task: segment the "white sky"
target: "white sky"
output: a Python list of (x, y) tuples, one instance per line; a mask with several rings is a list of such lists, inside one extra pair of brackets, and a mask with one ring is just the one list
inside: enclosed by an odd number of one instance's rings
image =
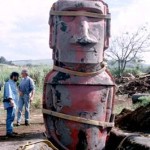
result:
[[(6, 59), (11, 60), (37, 59), (47, 59), (51, 58), (51, 51), (48, 44), (49, 32), (48, 20), (50, 7), (55, 0), (0, 0), (0, 56), (4, 56)], [(150, 0), (104, 0), (108, 3), (112, 17), (112, 36), (117, 34), (123, 31), (131, 31), (135, 29), (139, 26), (146, 23), (150, 23), (150, 16), (149, 18), (150, 10)], [(147, 63), (150, 63), (150, 58), (149, 60), (150, 53), (148, 53), (143, 56)]]

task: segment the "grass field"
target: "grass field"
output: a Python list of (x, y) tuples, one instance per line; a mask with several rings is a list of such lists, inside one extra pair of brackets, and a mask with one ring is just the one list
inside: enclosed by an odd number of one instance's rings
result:
[[(30, 75), (33, 79), (35, 81), (36, 89), (34, 100), (32, 103), (32, 107), (35, 108), (41, 108), (42, 100), (43, 89), (44, 79), (46, 75), (51, 69), (49, 65), (32, 66), (28, 67), (18, 66), (14, 66), (4, 65), (0, 64), (0, 83), (4, 84), (9, 78), (11, 72), (16, 71), (19, 73), (21, 72), (21, 70), (25, 68), (29, 70), (29, 73)], [(122, 97), (116, 96), (115, 100), (114, 111), (115, 114), (120, 112), (123, 108), (126, 108), (133, 109), (133, 106), (131, 102), (131, 98), (129, 98), (125, 96), (120, 96)], [(2, 89), (0, 92), (0, 103), (2, 102), (3, 98), (3, 86)]]

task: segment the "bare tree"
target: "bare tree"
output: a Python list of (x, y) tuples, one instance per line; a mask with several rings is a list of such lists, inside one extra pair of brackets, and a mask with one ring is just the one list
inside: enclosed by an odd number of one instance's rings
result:
[(106, 55), (107, 56), (117, 63), (118, 67), (119, 76), (121, 77), (126, 67), (127, 63), (131, 62), (134, 60), (139, 58), (140, 57), (139, 55), (144, 52), (150, 51), (150, 33), (147, 29), (147, 26), (143, 26), (139, 28), (136, 31), (131, 33), (127, 32), (122, 33), (121, 35), (114, 38), (113, 39), (111, 42), (111, 45)]

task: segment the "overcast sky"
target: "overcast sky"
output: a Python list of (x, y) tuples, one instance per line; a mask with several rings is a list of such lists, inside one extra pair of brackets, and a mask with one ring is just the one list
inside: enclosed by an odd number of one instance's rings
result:
[[(50, 7), (55, 0), (0, 0), (0, 56), (4, 56), (7, 60), (14, 60), (37, 59), (47, 59), (51, 58), (51, 51), (48, 44), (49, 32), (48, 20)], [(112, 17), (112, 36), (123, 31), (130, 31), (145, 23), (150, 23), (150, 16), (149, 18), (150, 10), (150, 0), (104, 0), (108, 3)], [(150, 59), (148, 58), (148, 54), (150, 57), (150, 53), (146, 53), (144, 57), (147, 63), (150, 63)]]

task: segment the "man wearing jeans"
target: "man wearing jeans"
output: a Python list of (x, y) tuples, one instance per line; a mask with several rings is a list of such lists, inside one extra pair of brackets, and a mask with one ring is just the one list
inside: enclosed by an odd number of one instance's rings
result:
[(29, 118), (30, 120), (30, 103), (33, 99), (35, 89), (35, 85), (34, 84), (33, 79), (28, 76), (28, 72), (25, 68), (23, 71), (22, 69), (21, 76), (22, 74), (22, 79), (19, 86), (19, 96), (20, 94), (18, 105), (18, 109), (17, 122), (17, 126), (20, 126), (21, 120), (21, 118), (23, 106), (25, 106), (25, 124), (26, 126), (30, 125)]
[(16, 110), (18, 101), (18, 91), (16, 83), (17, 79), (18, 81), (19, 74), (16, 72), (12, 72), (10, 76), (10, 79), (5, 83), (4, 90), (4, 97), (3, 104), (4, 102), (4, 107), (7, 111), (6, 126), (6, 136), (11, 137), (15, 136), (16, 134), (17, 133), (13, 132), (13, 124), (15, 117)]

